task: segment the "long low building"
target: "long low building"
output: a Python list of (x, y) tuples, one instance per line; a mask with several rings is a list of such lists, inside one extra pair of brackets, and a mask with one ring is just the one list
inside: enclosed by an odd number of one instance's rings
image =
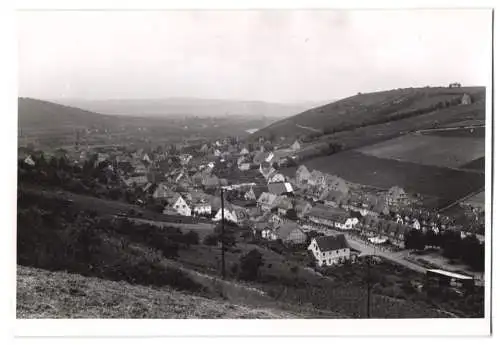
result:
[(466, 291), (471, 291), (474, 287), (474, 277), (465, 275), (458, 273), (443, 270), (439, 269), (427, 269), (426, 280), (427, 288), (448, 288), (446, 287), (457, 288)]

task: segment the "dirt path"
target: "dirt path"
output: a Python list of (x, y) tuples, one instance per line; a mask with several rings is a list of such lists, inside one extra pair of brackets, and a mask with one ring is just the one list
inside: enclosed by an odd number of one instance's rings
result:
[(319, 133), (322, 133), (322, 131), (311, 127), (304, 126), (297, 124), (296, 123), (296, 127), (308, 130)]

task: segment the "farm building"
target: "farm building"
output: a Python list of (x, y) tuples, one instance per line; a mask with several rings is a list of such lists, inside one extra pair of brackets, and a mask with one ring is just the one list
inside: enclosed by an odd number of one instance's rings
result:
[(352, 220), (347, 212), (341, 209), (335, 209), (328, 207), (317, 205), (312, 207), (306, 215), (306, 217), (310, 222), (318, 225), (332, 228), (347, 229), (347, 228), (351, 229), (354, 222), (358, 222)]
[(324, 236), (313, 238), (308, 248), (313, 254), (316, 260), (316, 264), (319, 266), (329, 266), (344, 262), (350, 259), (350, 247), (344, 235), (339, 233), (338, 235)]
[(285, 243), (301, 244), (306, 242), (307, 238), (306, 234), (301, 230), (297, 223), (291, 222), (284, 222), (275, 230), (276, 238), (281, 240)]

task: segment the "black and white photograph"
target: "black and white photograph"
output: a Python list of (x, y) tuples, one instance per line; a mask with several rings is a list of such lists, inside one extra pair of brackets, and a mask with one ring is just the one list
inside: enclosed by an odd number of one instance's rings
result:
[(17, 319), (220, 319), (431, 320), (453, 319), (489, 320), (491, 284), (492, 56), (493, 10), (488, 8), (372, 9), (175, 9), (123, 10), (109, 9), (21, 9), (17, 11), (17, 119), (16, 288), (15, 315)]

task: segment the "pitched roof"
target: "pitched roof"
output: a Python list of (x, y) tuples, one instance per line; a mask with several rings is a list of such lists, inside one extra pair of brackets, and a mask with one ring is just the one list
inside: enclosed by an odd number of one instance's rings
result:
[(347, 212), (341, 209), (335, 209), (323, 206), (317, 205), (307, 212), (307, 216), (330, 220), (338, 222), (343, 223), (349, 218)]
[(274, 207), (276, 207), (287, 210), (290, 209), (294, 208), (293, 207), (292, 201), (288, 197), (284, 196), (277, 196), (273, 204)]
[(315, 238), (315, 239), (320, 250), (323, 252), (342, 249), (346, 248), (350, 248), (350, 247), (344, 235), (345, 234), (336, 234), (338, 235), (323, 236)]
[(346, 194), (339, 190), (331, 190), (330, 189), (324, 198), (324, 200), (337, 202), (338, 203), (343, 201), (347, 198)]
[(278, 238), (283, 240), (287, 238), (293, 231), (297, 229), (300, 231), (299, 227), (298, 226), (295, 222), (283, 222), (276, 230), (276, 234)]
[(218, 186), (219, 184), (219, 179), (214, 175), (210, 176), (205, 176), (202, 181), (202, 184), (205, 186)]
[(277, 196), (273, 194), (267, 192), (263, 192), (260, 196), (258, 200), (259, 203), (263, 203), (268, 205), (272, 205), (275, 200)]
[(286, 182), (279, 182), (275, 183), (272, 183), (268, 184), (268, 191), (273, 194), (278, 195), (284, 194), (286, 193), (293, 192), (293, 189), (290, 183)]

